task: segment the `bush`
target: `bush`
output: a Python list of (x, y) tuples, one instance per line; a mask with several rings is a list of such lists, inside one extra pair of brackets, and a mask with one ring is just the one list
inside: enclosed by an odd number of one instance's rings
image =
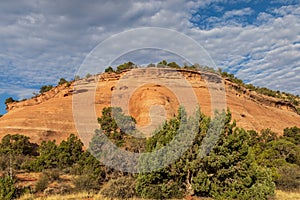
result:
[(278, 172), (280, 175), (277, 181), (276, 182), (277, 189), (284, 190), (288, 190), (288, 191), (292, 190), (296, 190), (300, 188), (300, 167), (296, 165), (294, 165), (288, 164), (290, 165), (285, 165), (279, 168), (278, 171)]
[(14, 185), (14, 180), (12, 179), (8, 176), (4, 177), (1, 177), (0, 180), (0, 199), (3, 200), (8, 200), (15, 199), (17, 196), (17, 190), (15, 186)]
[(180, 66), (175, 62), (170, 62), (172, 63), (169, 63), (166, 65), (172, 68), (180, 68)]
[(172, 198), (181, 199), (185, 193), (184, 189), (182, 188), (181, 187), (180, 183), (177, 183), (171, 180), (168, 183), (150, 184), (145, 187), (141, 186), (141, 182), (138, 183), (136, 188), (139, 195), (144, 198), (149, 199), (168, 199)]
[(5, 104), (12, 103), (12, 102), (16, 102), (16, 100), (15, 100), (11, 97), (10, 97), (5, 100)]
[(62, 169), (68, 167), (70, 167), (79, 160), (83, 152), (83, 144), (78, 137), (73, 134), (72, 134), (67, 138), (66, 142), (65, 140), (62, 141), (58, 147), (58, 152), (57, 156), (58, 160), (58, 166)]
[(45, 85), (41, 87), (39, 93), (42, 94), (46, 92), (51, 90), (53, 87), (52, 85)]
[(57, 145), (56, 145), (55, 141), (50, 141), (46, 142), (44, 140), (38, 148), (39, 157), (38, 155), (30, 164), (30, 169), (34, 171), (42, 171), (45, 169), (49, 169), (58, 167), (58, 154), (59, 154)]
[(300, 143), (300, 128), (299, 128), (295, 126), (294, 127), (286, 128), (284, 130), (283, 137), (288, 140), (294, 143), (295, 144), (299, 145)]
[(75, 189), (80, 191), (84, 191), (99, 190), (99, 186), (97, 182), (92, 177), (88, 175), (83, 175), (78, 177), (74, 179), (72, 180), (74, 181), (72, 181), (75, 186)]
[(147, 65), (147, 68), (151, 68), (156, 67), (156, 65), (152, 63), (151, 63)]
[(58, 83), (58, 85), (61, 85), (67, 83), (69, 82), (63, 78), (62, 77)]
[(158, 63), (158, 65), (165, 66), (168, 64), (166, 60), (162, 60), (162, 61)]
[(109, 67), (105, 69), (105, 73), (108, 73), (115, 72), (113, 68), (110, 66)]
[(44, 191), (48, 186), (49, 182), (50, 181), (48, 176), (44, 174), (43, 174), (41, 178), (37, 181), (35, 188), (35, 191), (38, 192)]
[(0, 146), (1, 148), (1, 152), (6, 153), (10, 152), (14, 154), (31, 155), (37, 155), (36, 148), (37, 150), (38, 145), (30, 142), (30, 138), (26, 136), (17, 134), (13, 135), (7, 134), (9, 135), (6, 135), (2, 138)]
[(127, 199), (132, 198), (135, 196), (136, 196), (135, 187), (135, 179), (132, 177), (120, 177), (120, 178), (112, 180), (111, 180), (106, 184), (103, 187), (100, 192), (103, 196), (111, 198)]
[(8, 156), (5, 154), (1, 155), (3, 154), (0, 154), (0, 170), (3, 171), (7, 169), (9, 165), (9, 156)]
[(86, 78), (90, 78), (92, 76), (89, 72), (87, 75), (86, 73)]
[[(173, 119), (168, 122), (152, 137), (148, 139), (146, 146), (147, 151), (151, 151), (156, 150), (169, 143), (175, 136), (180, 126), (181, 121), (187, 121), (186, 130), (196, 134), (195, 138), (197, 138), (185, 153), (174, 163), (165, 168), (147, 173), (142, 173), (138, 175), (137, 184), (137, 193), (143, 197), (148, 198), (162, 199), (171, 198), (179, 198), (186, 195), (194, 195), (207, 197), (211, 197), (215, 199), (266, 199), (274, 194), (275, 185), (272, 179), (270, 170), (258, 165), (255, 157), (250, 146), (251, 142), (251, 138), (249, 133), (243, 129), (235, 128), (235, 122), (231, 122), (231, 113), (221, 113), (214, 118), (211, 122), (204, 117), (200, 117), (199, 125), (200, 129), (193, 130), (192, 125), (196, 124), (192, 117), (188, 119), (184, 109), (179, 111), (177, 119)], [(143, 156), (141, 162), (142, 169), (149, 169), (147, 166), (161, 162), (155, 158), (150, 161), (143, 162)], [(215, 142), (215, 133), (220, 133)], [(206, 129), (212, 124), (213, 131), (211, 127), (208, 132)], [(215, 128), (219, 123), (222, 128)], [(205, 133), (206, 131), (206, 135), (205, 139), (201, 139)], [(204, 157), (202, 152), (207, 153)], [(200, 112), (198, 116), (203, 116)], [(179, 141), (177, 144), (181, 145)]]
[(48, 169), (50, 170), (46, 170), (43, 172), (43, 176), (47, 176), (50, 182), (51, 181), (58, 181), (59, 179), (60, 174), (60, 170), (58, 169)]
[(127, 63), (122, 64), (117, 67), (116, 72), (120, 72), (124, 70), (131, 69), (135, 68), (135, 64), (131, 62), (127, 62)]

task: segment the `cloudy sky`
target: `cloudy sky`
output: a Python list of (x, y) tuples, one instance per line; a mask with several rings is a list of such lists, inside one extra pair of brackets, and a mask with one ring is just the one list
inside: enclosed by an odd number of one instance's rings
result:
[[(158, 27), (170, 29), (185, 34), (194, 40), (205, 49), (212, 59), (216, 66), (234, 74), (248, 83), (293, 93), (300, 94), (300, 0), (252, 0), (212, 0), (190, 1), (173, 0), (167, 1), (160, 0), (152, 1), (85, 1), (77, 0), (69, 1), (63, 0), (57, 1), (35, 0), (31, 1), (11, 0), (0, 2), (0, 10), (0, 114), (5, 112), (3, 103), (5, 98), (12, 96), (16, 99), (31, 97), (33, 92), (37, 92), (42, 85), (49, 84), (56, 84), (60, 77), (71, 79), (78, 70), (85, 58), (98, 44), (119, 33), (137, 28), (150, 27)], [(156, 62), (162, 57), (163, 53), (151, 54), (148, 59), (144, 59), (151, 53), (131, 53), (126, 57), (139, 64), (147, 62)], [(126, 45), (127, 40), (122, 40), (119, 45)], [(185, 46), (178, 41), (171, 41), (179, 45)]]

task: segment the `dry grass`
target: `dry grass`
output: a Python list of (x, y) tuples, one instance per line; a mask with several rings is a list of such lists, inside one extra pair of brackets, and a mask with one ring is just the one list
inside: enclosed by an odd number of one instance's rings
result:
[[(85, 192), (83, 192), (79, 193), (66, 195), (53, 195), (45, 197), (36, 197), (35, 195), (31, 194), (27, 194), (18, 199), (19, 200), (63, 200), (61, 199), (66, 200), (113, 200), (110, 198), (106, 198), (98, 194), (93, 194)], [(142, 199), (134, 198), (131, 200), (140, 200)], [(117, 199), (116, 199), (114, 200), (119, 200)]]
[[(46, 197), (37, 197), (31, 194), (27, 194), (21, 197), (19, 200), (62, 200), (60, 199), (67, 200), (113, 200), (110, 198), (106, 198), (98, 194), (91, 194), (86, 192), (82, 192), (80, 193), (65, 195), (54, 195)], [(300, 200), (300, 191), (290, 192), (282, 191), (280, 190), (276, 190), (276, 200)], [(142, 199), (136, 198), (130, 199), (132, 200), (140, 200)], [(201, 198), (192, 198), (195, 199), (203, 199)], [(119, 199), (114, 199), (117, 200)]]
[[(86, 192), (82, 192), (80, 193), (65, 195), (53, 195), (46, 197), (37, 197), (32, 194), (27, 194), (18, 199), (19, 200), (63, 200), (61, 199), (66, 200), (122, 200), (120, 199), (115, 199), (103, 197), (102, 195), (96, 194), (90, 194)], [(195, 200), (214, 200), (210, 198), (199, 198), (195, 197), (193, 198), (188, 198), (186, 199)], [(129, 200), (142, 200), (144, 199), (138, 198), (132, 198)], [(175, 198), (174, 200), (176, 200)]]
[(300, 200), (300, 191), (290, 192), (283, 191), (279, 190), (276, 190), (276, 200)]
[(18, 199), (21, 200), (62, 200), (60, 199), (68, 200), (72, 200), (79, 199), (77, 200), (85, 199), (89, 199), (93, 196), (92, 195), (84, 192), (80, 193), (65, 195), (53, 195), (45, 197), (38, 197), (32, 194), (27, 194)]

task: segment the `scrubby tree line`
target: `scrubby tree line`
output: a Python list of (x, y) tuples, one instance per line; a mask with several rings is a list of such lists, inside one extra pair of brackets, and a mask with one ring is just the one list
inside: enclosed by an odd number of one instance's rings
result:
[(137, 68), (137, 65), (132, 62), (128, 61), (130, 62), (128, 62), (121, 64), (115, 69), (114, 68), (110, 66), (106, 68), (104, 72), (109, 73), (115, 72), (117, 73), (121, 72), (125, 70)]
[[(162, 60), (156, 64), (151, 63), (147, 65), (148, 68), (155, 67), (163, 68), (167, 67), (177, 69), (182, 69), (197, 70), (201, 69), (202, 70), (214, 72), (216, 73), (216, 71), (212, 68), (207, 66), (203, 66), (199, 64), (195, 63), (197, 64), (190, 65), (186, 63), (183, 64), (183, 66), (181, 66), (175, 62), (169, 62), (169, 64), (166, 60)], [(111, 66), (107, 67), (104, 72), (109, 73), (114, 73), (112, 72), (118, 73), (123, 71), (126, 70), (137, 68), (137, 65), (132, 62), (128, 62), (120, 65), (115, 69)]]
[[(300, 188), (300, 129), (296, 127), (287, 128), (283, 130), (283, 135), (279, 136), (269, 129), (263, 130), (259, 133), (253, 130), (247, 131), (238, 127), (232, 119), (230, 111), (218, 114), (225, 116), (223, 120), (224, 125), (220, 131), (220, 136), (215, 145), (211, 145), (211, 150), (207, 156), (203, 156), (203, 141), (207, 140), (205, 145), (210, 146), (209, 126), (213, 123), (220, 123), (221, 118), (211, 119), (199, 111), (194, 115), (198, 115), (197, 127), (194, 131), (195, 137), (192, 143), (179, 159), (167, 167), (148, 173), (133, 174), (122, 172), (106, 167), (95, 158), (101, 151), (103, 134), (119, 147), (131, 152), (153, 152), (168, 144), (175, 138), (182, 122), (193, 123), (195, 118), (188, 117), (184, 109), (180, 108), (177, 116), (164, 123), (155, 133), (153, 137), (146, 139), (135, 138), (125, 133), (135, 131), (135, 120), (130, 116), (123, 115), (121, 108), (103, 108), (102, 117), (98, 119), (101, 129), (97, 130), (90, 144), (90, 151), (84, 151), (82, 142), (73, 134), (59, 144), (54, 141), (42, 142), (40, 145), (30, 142), (30, 138), (22, 135), (7, 135), (3, 137), (0, 146), (0, 169), (3, 175), (0, 179), (0, 199), (12, 199), (24, 192), (37, 192), (44, 191), (52, 181), (60, 179), (60, 175), (67, 174), (74, 176), (73, 183), (75, 191), (84, 190), (100, 191), (103, 196), (121, 198), (138, 197), (159, 199), (174, 198), (181, 198), (188, 195), (194, 196), (209, 197), (216, 199), (267, 199), (273, 196), (275, 188), (285, 190), (294, 190)], [(42, 172), (43, 174), (32, 189), (17, 187), (15, 173), (20, 170), (31, 172)], [(150, 163), (145, 163), (141, 160), (141, 167), (147, 168)], [(65, 191), (72, 192), (74, 188), (65, 188)], [(160, 160), (152, 159), (153, 165)]]
[[(6, 135), (2, 140), (0, 147), (0, 169), (3, 175), (0, 179), (0, 198), (5, 200), (4, 195), (8, 194), (8, 190), (12, 193), (6, 199), (13, 199), (20, 195), (21, 193), (30, 191), (37, 192), (44, 191), (48, 186), (50, 182), (59, 179), (59, 176), (63, 174), (68, 174), (76, 176), (73, 181), (76, 190), (98, 190), (101, 185), (111, 177), (117, 176), (118, 174), (109, 169), (107, 169), (87, 151), (83, 151), (83, 143), (73, 134), (71, 134), (68, 139), (63, 141), (59, 145), (54, 141), (43, 142), (39, 145), (31, 142), (29, 137), (21, 135)], [(43, 176), (37, 181), (35, 188), (16, 188), (15, 183), (17, 180), (15, 176), (17, 171), (38, 172), (42, 172)], [(67, 192), (72, 192), (72, 188), (67, 188)]]

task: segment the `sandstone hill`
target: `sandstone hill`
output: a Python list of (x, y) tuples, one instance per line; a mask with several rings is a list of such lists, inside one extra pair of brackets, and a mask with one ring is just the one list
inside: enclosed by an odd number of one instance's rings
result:
[[(153, 112), (158, 117), (164, 117), (169, 118), (175, 115), (181, 102), (171, 89), (155, 81), (141, 83), (134, 91), (128, 92), (131, 82), (126, 79), (131, 78), (136, 83), (143, 79), (143, 75), (156, 74), (158, 69), (134, 69), (129, 71), (125, 71), (121, 73), (105, 73), (96, 75), (89, 78), (79, 80), (69, 85), (66, 84), (58, 86), (47, 92), (25, 101), (9, 103), (7, 106), (8, 113), (0, 118), (0, 138), (7, 134), (21, 134), (29, 136), (33, 142), (39, 143), (44, 140), (55, 140), (58, 142), (66, 138), (72, 133), (77, 134), (77, 130), (74, 122), (72, 104), (73, 95), (80, 95), (81, 100), (91, 95), (94, 99), (90, 107), (96, 111), (95, 116), (100, 116), (103, 108), (111, 105), (112, 96), (117, 90), (119, 95), (126, 95), (130, 94), (128, 102), (128, 108), (127, 112), (135, 118), (138, 126), (146, 128), (151, 121), (149, 113), (153, 107), (158, 109)], [(168, 69), (171, 71), (181, 74), (188, 82), (192, 88), (203, 112), (208, 115), (212, 115), (212, 110), (211, 105), (212, 99), (218, 103), (219, 98), (212, 98), (214, 92), (218, 93), (222, 91), (218, 84), (224, 84), (226, 99), (226, 106), (230, 108), (232, 114), (238, 125), (246, 129), (253, 129), (259, 131), (263, 129), (269, 128), (281, 135), (283, 129), (287, 127), (296, 126), (300, 127), (300, 118), (295, 107), (288, 101), (263, 95), (245, 88), (227, 79), (221, 79), (213, 73), (180, 69), (180, 70)], [(179, 78), (175, 76), (162, 76), (161, 79), (167, 83), (175, 84), (173, 88), (178, 88), (184, 90), (184, 86), (174, 80)], [(82, 107), (80, 112), (84, 117), (84, 112), (89, 109)], [(214, 85), (211, 90), (207, 89), (209, 84)], [(140, 75), (135, 78), (131, 73)], [(86, 119), (96, 121), (96, 119)]]

